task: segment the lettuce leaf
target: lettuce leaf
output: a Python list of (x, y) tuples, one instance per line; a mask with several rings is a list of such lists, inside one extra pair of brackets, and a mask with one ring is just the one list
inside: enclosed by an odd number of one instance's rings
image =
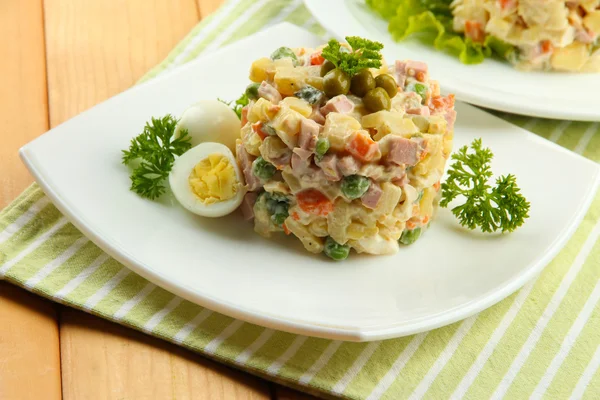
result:
[(426, 42), (431, 44), (437, 49), (456, 56), (463, 64), (477, 64), (482, 62), (486, 57), (490, 57), (494, 54), (506, 59), (513, 55), (514, 47), (493, 36), (486, 36), (484, 43), (477, 43), (459, 33), (453, 31), (452, 24), (451, 0), (366, 0), (367, 5), (389, 22), (388, 29), (395, 41), (402, 41), (413, 34)]

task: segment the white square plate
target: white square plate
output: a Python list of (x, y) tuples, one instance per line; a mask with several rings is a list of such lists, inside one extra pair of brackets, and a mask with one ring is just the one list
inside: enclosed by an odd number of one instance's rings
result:
[(441, 52), (414, 39), (410, 39), (400, 42), (395, 42), (388, 31), (388, 23), (381, 18), (367, 7), (364, 0), (304, 0), (307, 7), (322, 25), (340, 39), (350, 35), (360, 36), (379, 41), (385, 45), (383, 52), (386, 59), (404, 58), (424, 61), (429, 64), (431, 76), (439, 80), (442, 90), (456, 95), (457, 99), (488, 108), (519, 114), (549, 118), (595, 121), (600, 121), (600, 102), (597, 97), (600, 90), (600, 73), (574, 73), (528, 72), (517, 70), (507, 62), (487, 58), (483, 63), (475, 65), (464, 65), (456, 58)]
[(291, 332), (343, 340), (363, 341), (395, 337), (435, 328), (472, 315), (508, 296), (541, 270), (563, 246), (584, 215), (598, 186), (599, 167), (594, 163), (471, 106), (457, 103), (458, 121), (455, 130), (456, 149), (478, 137), (495, 152), (494, 171), (514, 174), (531, 204), (531, 218), (517, 232), (507, 235), (485, 235), (462, 230), (448, 210), (442, 210), (429, 231), (416, 243), (393, 256), (352, 256), (345, 262), (336, 263), (304, 251), (298, 241), (286, 236), (271, 242), (254, 234), (251, 226), (235, 213), (222, 219), (203, 219), (186, 212), (169, 198), (161, 203), (145, 200), (129, 191), (129, 170), (120, 163), (121, 152), (152, 116), (180, 115), (186, 107), (203, 98), (237, 98), (247, 84), (248, 68), (254, 59), (267, 55), (280, 46), (318, 46), (320, 39), (292, 25), (282, 24), (190, 63), (181, 68), (125, 92), (64, 123), (21, 149), (21, 156), (39, 184), (57, 206), (85, 235), (116, 259), (148, 279), (185, 298), (219, 312), (254, 323)]

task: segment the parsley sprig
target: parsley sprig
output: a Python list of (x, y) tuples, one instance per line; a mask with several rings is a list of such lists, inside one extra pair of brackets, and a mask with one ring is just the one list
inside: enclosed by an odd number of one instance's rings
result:
[(461, 225), (474, 229), (479, 226), (483, 232), (494, 232), (498, 230), (505, 232), (511, 232), (522, 225), (529, 214), (530, 204), (520, 192), (515, 176), (510, 174), (497, 178), (495, 187), (489, 186), (488, 181), (492, 178), (491, 163), (493, 154), (489, 148), (482, 147), (481, 139), (476, 139), (470, 145), (472, 152), (465, 145), (452, 155), (454, 162), (450, 167), (447, 181), (442, 184), (442, 199), (440, 203), (441, 207), (447, 207), (449, 203), (460, 196), (466, 198), (464, 203), (454, 207), (451, 211), (458, 219)]
[(131, 190), (143, 197), (151, 199), (156, 199), (166, 191), (163, 182), (168, 176), (176, 156), (180, 155), (191, 148), (190, 138), (187, 129), (181, 129), (179, 137), (174, 138), (174, 134), (177, 123), (176, 119), (171, 115), (167, 115), (162, 118), (152, 118), (150, 122), (147, 122), (142, 133), (133, 139), (128, 150), (123, 150), (122, 162), (127, 165), (139, 160), (139, 165), (133, 168), (131, 175)]
[(249, 99), (246, 93), (243, 93), (237, 100), (233, 101), (226, 101), (219, 98), (217, 100), (231, 107), (236, 114), (241, 119), (242, 112), (242, 108), (247, 105), (249, 104)]
[(382, 64), (382, 56), (380, 52), (384, 44), (355, 36), (349, 36), (345, 39), (353, 50), (349, 52), (343, 51), (342, 47), (338, 41), (334, 39), (330, 40), (322, 52), (322, 57), (328, 60), (351, 77), (362, 70), (368, 68), (380, 68)]

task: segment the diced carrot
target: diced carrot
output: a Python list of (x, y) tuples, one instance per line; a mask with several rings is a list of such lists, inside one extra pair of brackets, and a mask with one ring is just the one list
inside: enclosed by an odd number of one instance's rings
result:
[(441, 186), (440, 181), (436, 182), (433, 186), (437, 192), (438, 191), (439, 191)]
[(314, 189), (307, 189), (297, 194), (296, 197), (298, 205), (303, 211), (308, 213), (323, 216), (325, 216), (334, 210), (334, 204), (323, 193), (318, 190)]
[(298, 221), (300, 218), (299, 214), (297, 212), (293, 212), (291, 215), (291, 216), (294, 220)]
[(416, 205), (413, 205), (412, 214), (414, 216), (418, 214), (420, 209), (418, 204), (414, 204)]
[(541, 51), (545, 54), (550, 53), (554, 50), (554, 47), (550, 40), (545, 40), (541, 42), (540, 47)]
[(325, 60), (322, 55), (320, 51), (319, 52), (313, 53), (310, 58), (311, 64), (312, 65), (321, 65), (323, 64)]
[(428, 217), (427, 215), (423, 217), (422, 222), (423, 224), (427, 224), (429, 221), (429, 215)]
[(248, 113), (248, 106), (244, 106), (242, 109), (241, 116), (241, 122), (242, 126), (245, 126), (248, 121), (248, 117), (247, 119)]
[(425, 82), (426, 80), (426, 74), (424, 72), (420, 71), (418, 72), (417, 72), (415, 76), (417, 80), (421, 82)]
[(416, 225), (412, 220), (411, 222), (410, 220), (406, 222), (406, 228), (410, 229), (411, 230), (415, 228), (416, 226)]
[(370, 136), (360, 132), (355, 132), (351, 137), (349, 141), (346, 145), (346, 150), (351, 154), (362, 161), (368, 162), (371, 161), (380, 155), (379, 146)]
[(515, 0), (499, 0), (499, 4), (501, 9), (505, 10), (506, 9), (511, 8), (516, 5), (516, 4)]
[(476, 21), (467, 20), (465, 23), (465, 36), (466, 36), (475, 42), (480, 42), (480, 43), (484, 42), (485, 38), (485, 33), (483, 29), (482, 24)]
[(252, 128), (253, 132), (257, 133), (259, 137), (263, 140), (269, 135), (263, 131), (262, 126), (263, 128), (263, 123), (260, 121), (253, 124), (252, 123)]
[(282, 225), (284, 232), (286, 235), (290, 235), (291, 233), (291, 232), (287, 227), (285, 223), (285, 221)]

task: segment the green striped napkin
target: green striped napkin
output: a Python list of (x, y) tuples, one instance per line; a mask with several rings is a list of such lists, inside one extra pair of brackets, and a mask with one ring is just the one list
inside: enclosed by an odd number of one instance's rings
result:
[[(480, 314), (446, 327), (404, 338), (367, 343), (350, 343), (305, 337), (263, 328), (221, 315), (186, 301), (152, 284), (111, 259), (66, 221), (36, 184), (32, 186), (0, 213), (0, 277), (49, 298), (182, 345), (192, 350), (255, 374), (318, 394), (356, 399), (483, 398), (576, 398), (598, 399), (600, 394), (600, 195), (596, 197), (587, 215), (567, 245), (539, 277), (505, 300)], [(219, 11), (202, 21), (162, 64), (154, 69), (147, 78), (187, 62), (202, 53), (227, 44), (277, 22), (289, 21), (322, 35), (324, 31), (298, 0), (229, 0)], [(595, 161), (600, 161), (600, 129), (598, 123), (558, 121), (499, 114), (504, 118)]]

